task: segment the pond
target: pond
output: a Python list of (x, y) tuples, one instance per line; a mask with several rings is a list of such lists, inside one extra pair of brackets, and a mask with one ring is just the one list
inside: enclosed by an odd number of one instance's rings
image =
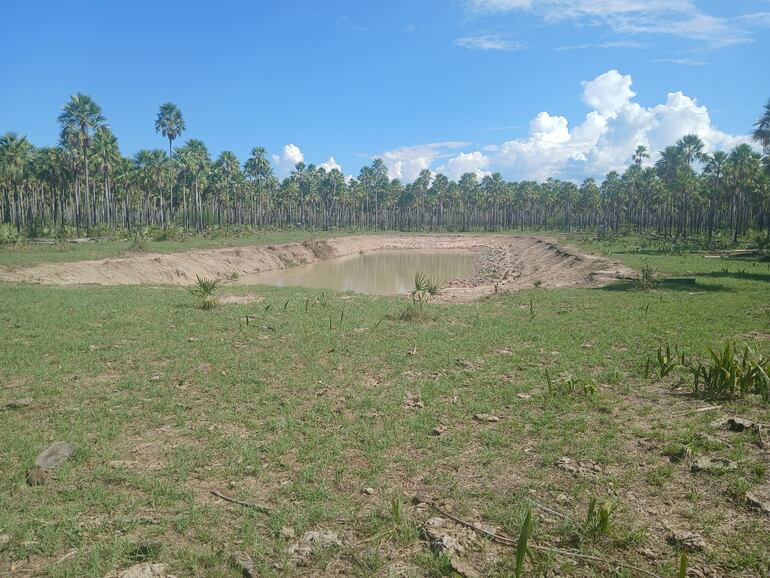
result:
[(474, 254), (469, 251), (443, 250), (386, 250), (348, 256), (282, 270), (268, 271), (241, 277), (238, 284), (259, 284), (279, 286), (297, 286), (382, 295), (392, 295), (408, 293), (414, 288), (415, 275), (419, 272), (435, 281), (446, 282), (454, 279), (470, 277), (473, 271)]

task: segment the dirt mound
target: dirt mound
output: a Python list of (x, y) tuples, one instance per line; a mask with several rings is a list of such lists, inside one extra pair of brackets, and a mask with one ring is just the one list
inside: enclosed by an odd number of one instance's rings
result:
[(58, 285), (109, 285), (132, 284), (167, 285), (191, 285), (197, 276), (230, 280), (264, 271), (282, 269), (358, 253), (392, 249), (465, 249), (477, 253), (476, 270), (472, 278), (452, 281), (444, 291), (442, 301), (468, 301), (496, 291), (513, 291), (532, 286), (555, 287), (596, 287), (632, 273), (626, 266), (597, 257), (562, 248), (550, 239), (528, 236), (490, 235), (366, 235), (274, 245), (187, 251), (167, 254), (142, 254), (121, 258), (65, 263), (51, 263), (13, 270), (0, 270), (0, 280)]

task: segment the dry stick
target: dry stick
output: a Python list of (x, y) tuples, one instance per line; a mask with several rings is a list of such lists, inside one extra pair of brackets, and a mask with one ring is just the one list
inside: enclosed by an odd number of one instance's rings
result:
[(723, 406), (720, 405), (713, 405), (715, 406), (710, 406), (694, 409), (687, 410), (679, 412), (672, 414), (673, 417), (679, 417), (687, 415), (694, 413), (699, 413), (719, 409)]
[[(659, 575), (634, 566), (617, 562), (613, 562), (600, 557), (583, 554), (568, 550), (543, 546), (533, 545), (529, 545), (530, 548), (541, 551), (549, 552), (575, 558), (599, 562), (611, 566), (627, 568), (655, 578), (661, 578)], [(505, 545), (517, 547), (518, 541), (508, 537), (502, 536), (486, 530), (471, 523), (457, 517), (443, 509), (431, 500), (423, 497), (416, 497), (417, 501), (426, 503), (443, 515), (460, 524), (488, 537), (492, 540)]]
[(529, 500), (533, 505), (543, 510), (544, 511), (562, 519), (566, 519), (566, 515), (552, 509), (540, 503), (533, 500)]
[(228, 502), (240, 505), (251, 508), (263, 513), (268, 514), (272, 514), (272, 509), (266, 506), (254, 503), (242, 501), (226, 496), (222, 494), (216, 490), (210, 490), (211, 494), (212, 494)]

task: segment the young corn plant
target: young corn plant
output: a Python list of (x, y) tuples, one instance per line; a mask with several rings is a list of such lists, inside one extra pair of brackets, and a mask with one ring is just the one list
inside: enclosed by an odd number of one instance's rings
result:
[(617, 507), (617, 503), (610, 501), (606, 501), (598, 506), (598, 500), (594, 497), (590, 501), (582, 531), (583, 536), (592, 540), (595, 540), (609, 532), (611, 523), (611, 518)]
[[(669, 344), (666, 344), (665, 351), (662, 347), (658, 347), (657, 354), (658, 372), (660, 379), (664, 378), (680, 365), (682, 366), (686, 365), (685, 361), (685, 353), (679, 351), (675, 345), (673, 353)], [(649, 370), (649, 365), (646, 371), (647, 373)]]
[(688, 366), (694, 378), (693, 393), (707, 398), (730, 399), (756, 394), (766, 403), (770, 402), (770, 359), (757, 350), (747, 345), (740, 349), (728, 342), (723, 350), (717, 351), (709, 348), (710, 358), (710, 363), (693, 363)]
[(524, 574), (524, 562), (526, 557), (531, 555), (527, 545), (528, 541), (533, 529), (533, 524), (531, 508), (528, 508), (526, 514), (524, 522), (521, 529), (517, 543), (514, 574), (515, 578), (521, 578)]
[(196, 282), (189, 290), (191, 294), (197, 297), (200, 301), (200, 307), (205, 310), (209, 310), (216, 306), (216, 301), (211, 297), (219, 284), (219, 280), (203, 278), (196, 276)]

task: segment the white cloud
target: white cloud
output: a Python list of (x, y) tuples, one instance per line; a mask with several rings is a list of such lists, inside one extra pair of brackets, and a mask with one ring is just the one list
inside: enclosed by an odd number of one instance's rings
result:
[(746, 27), (767, 25), (769, 19), (764, 12), (757, 13), (754, 19), (750, 13), (733, 18), (713, 16), (704, 12), (696, 6), (694, 0), (466, 0), (466, 4), (471, 11), (485, 13), (506, 12), (525, 9), (548, 23), (570, 20), (581, 20), (593, 25), (602, 25), (619, 34), (626, 35), (650, 34), (675, 36), (701, 42), (714, 47), (723, 47), (752, 41), (752, 36)]
[(319, 164), (319, 168), (324, 168), (327, 172), (336, 169), (342, 173), (342, 167), (336, 161), (332, 155), (328, 160), (324, 162)]
[(380, 155), (388, 171), (391, 178), (396, 178), (406, 182), (410, 182), (417, 178), (421, 170), (430, 168), (435, 161), (449, 156), (446, 151), (464, 146), (468, 143), (450, 141), (403, 147), (389, 151)]
[(488, 12), (507, 11), (517, 9), (529, 9), (532, 5), (532, 0), (469, 0), (468, 3), (472, 9), (483, 12)]
[(594, 80), (582, 82), (584, 103), (593, 108), (604, 116), (611, 116), (628, 103), (636, 94), (630, 88), (632, 80), (630, 75), (622, 75), (616, 70), (611, 70), (598, 76)]
[(473, 173), (480, 178), (490, 173), (484, 170), (489, 164), (489, 158), (480, 151), (475, 151), (470, 153), (462, 153), (448, 160), (445, 165), (437, 167), (436, 172), (444, 174), (454, 180), (459, 180), (462, 175), (466, 173)]
[(631, 89), (632, 78), (612, 70), (584, 83), (583, 101), (594, 109), (587, 114), (583, 121), (570, 130), (567, 119), (542, 112), (530, 123), (530, 132), (528, 138), (512, 140), (502, 144), (490, 160), (491, 167), (501, 167), (510, 177), (543, 179), (552, 176), (565, 178), (603, 175), (612, 170), (621, 170), (626, 167), (636, 147), (642, 143), (650, 149), (653, 163), (658, 152), (687, 134), (698, 134), (704, 142), (706, 150), (729, 149), (742, 142), (748, 142), (748, 137), (729, 135), (713, 126), (706, 107), (680, 92), (669, 93), (665, 103), (647, 109), (632, 100), (635, 94)]
[(732, 148), (751, 139), (745, 135), (731, 135), (720, 130), (713, 124), (706, 107), (681, 92), (672, 92), (667, 95), (665, 102), (651, 107), (645, 107), (634, 101), (631, 76), (612, 70), (583, 83), (582, 101), (592, 108), (573, 128), (566, 117), (542, 111), (530, 121), (528, 136), (497, 144), (488, 143), (474, 151), (462, 151), (456, 154), (449, 150), (467, 146), (462, 143), (436, 144), (400, 148), (382, 155), (392, 176), (407, 181), (413, 180), (422, 168), (434, 169), (456, 179), (467, 171), (481, 176), (498, 170), (508, 179), (521, 180), (528, 179), (543, 180), (554, 177), (579, 180), (587, 176), (601, 177), (611, 170), (625, 170), (637, 145), (646, 145), (651, 153), (650, 164), (656, 161), (658, 152), (687, 134), (696, 133), (703, 141), (707, 152)]
[(299, 147), (293, 144), (287, 144), (283, 147), (281, 156), (274, 154), (272, 156), (273, 164), (279, 177), (285, 177), (292, 171), (297, 163), (304, 162), (304, 155)]
[(514, 42), (497, 35), (480, 35), (476, 36), (468, 36), (455, 39), (455, 45), (474, 50), (488, 50), (507, 51), (520, 50), (526, 48), (526, 44)]

